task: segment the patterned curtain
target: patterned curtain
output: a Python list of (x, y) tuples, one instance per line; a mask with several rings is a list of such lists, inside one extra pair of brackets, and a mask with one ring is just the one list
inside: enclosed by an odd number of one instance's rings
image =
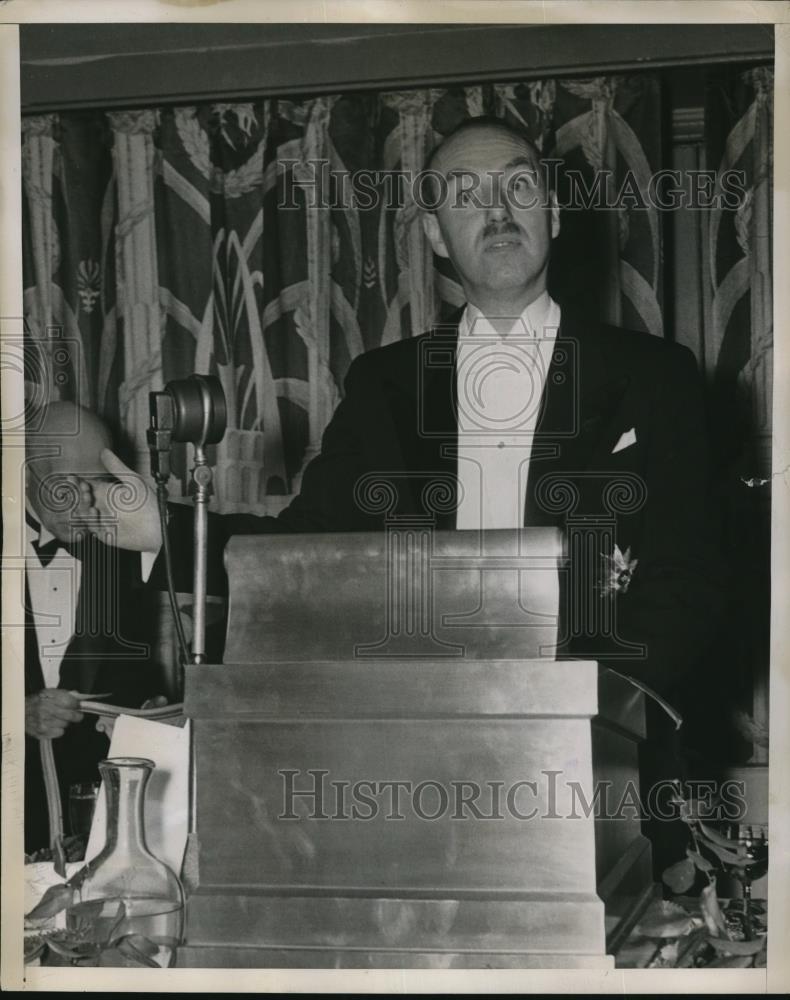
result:
[[(572, 170), (591, 181), (598, 170), (609, 170), (603, 194), (614, 195), (628, 174), (645, 193), (651, 172), (661, 167), (661, 87), (657, 74), (608, 77), (331, 96), (295, 101), (276, 99), (112, 112), (70, 112), (23, 119), (25, 307), (29, 333), (45, 363), (51, 396), (74, 399), (102, 414), (125, 444), (125, 458), (146, 472), (147, 393), (193, 371), (218, 374), (228, 399), (230, 431), (215, 453), (218, 509), (277, 512), (297, 490), (302, 469), (320, 446), (321, 435), (338, 401), (347, 367), (358, 353), (420, 332), (464, 302), (462, 291), (449, 263), (432, 257), (409, 186), (393, 183), (399, 172), (419, 173), (431, 148), (467, 115), (494, 114), (524, 124), (541, 150), (559, 161), (559, 194)], [(661, 229), (655, 212), (626, 202), (618, 212), (565, 211), (550, 288), (562, 301), (573, 297), (612, 321), (663, 335)], [(188, 457), (181, 455), (171, 493), (181, 494)], [(375, 179), (373, 197), (360, 186), (360, 171)]]
[(771, 418), (773, 367), (772, 268), (773, 70), (764, 67), (734, 68), (709, 74), (706, 102), (707, 161), (720, 178), (728, 168), (744, 172), (747, 194), (738, 208), (713, 210), (708, 214), (705, 247), (710, 321), (706, 333), (706, 354), (711, 360), (711, 405), (725, 520), (723, 539), (734, 574), (735, 608), (731, 627), (725, 631), (716, 665), (719, 677), (725, 678), (729, 698), (756, 723), (756, 732), (736, 726), (736, 739), (752, 744), (752, 763), (767, 763), (767, 745), (771, 594), (770, 579)]

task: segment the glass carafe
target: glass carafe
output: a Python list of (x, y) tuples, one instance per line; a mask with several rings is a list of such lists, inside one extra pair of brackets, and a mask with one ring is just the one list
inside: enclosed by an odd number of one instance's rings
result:
[(103, 964), (135, 964), (164, 967), (173, 965), (183, 929), (183, 891), (178, 878), (170, 868), (152, 854), (146, 844), (144, 820), (145, 789), (155, 764), (148, 759), (126, 757), (103, 760), (99, 766), (105, 790), (107, 825), (105, 847), (71, 881), (74, 891), (73, 902), (66, 913), (67, 927), (103, 947)]

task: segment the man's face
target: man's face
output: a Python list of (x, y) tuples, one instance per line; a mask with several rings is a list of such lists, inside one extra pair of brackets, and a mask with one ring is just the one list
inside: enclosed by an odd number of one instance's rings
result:
[(80, 487), (75, 477), (65, 474), (49, 461), (41, 459), (29, 463), (26, 467), (26, 485), (28, 499), (33, 512), (41, 524), (45, 528), (61, 541), (68, 542), (72, 540), (75, 523), (75, 513), (78, 506)]
[(434, 166), (447, 180), (446, 194), (436, 212), (424, 215), (425, 229), (436, 253), (450, 259), (459, 275), (468, 300), (485, 311), (519, 308), (519, 312), (544, 290), (551, 240), (559, 232), (559, 214), (555, 199), (548, 200), (540, 167), (530, 146), (505, 131), (492, 127), (462, 134), (448, 141), (435, 158)]
[(91, 481), (109, 478), (101, 460), (101, 452), (111, 444), (109, 433), (98, 417), (67, 402), (54, 402), (48, 409), (45, 425), (29, 438), (30, 453), (25, 468), (27, 498), (39, 522), (62, 542), (70, 542), (80, 526), (80, 520), (91, 501)]

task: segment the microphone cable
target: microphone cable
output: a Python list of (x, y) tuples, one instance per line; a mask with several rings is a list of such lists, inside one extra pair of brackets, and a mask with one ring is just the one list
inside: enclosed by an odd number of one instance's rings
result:
[(191, 658), (176, 597), (173, 572), (172, 557), (168, 532), (168, 516), (167, 505), (168, 493), (166, 484), (157, 479), (156, 491), (165, 563), (165, 571), (169, 600), (174, 620), (180, 653), (182, 681), (183, 685), (183, 669), (185, 665), (191, 662)]

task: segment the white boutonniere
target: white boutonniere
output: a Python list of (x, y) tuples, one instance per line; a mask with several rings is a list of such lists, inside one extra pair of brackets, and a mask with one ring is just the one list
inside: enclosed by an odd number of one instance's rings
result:
[(604, 577), (601, 589), (601, 596), (612, 594), (626, 593), (630, 585), (634, 571), (638, 563), (638, 559), (631, 559), (631, 551), (630, 546), (626, 548), (625, 552), (621, 552), (619, 546), (615, 543), (613, 555), (601, 554), (604, 564)]

